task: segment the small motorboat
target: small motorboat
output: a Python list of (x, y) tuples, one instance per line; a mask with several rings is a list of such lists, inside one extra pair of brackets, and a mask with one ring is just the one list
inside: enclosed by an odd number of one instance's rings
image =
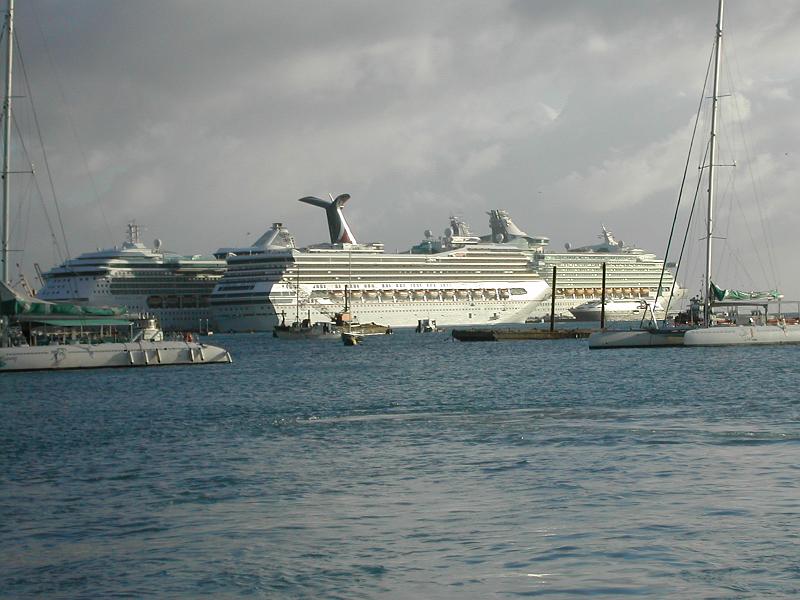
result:
[(342, 332), (341, 337), (344, 345), (349, 346), (353, 346), (361, 344), (365, 337), (361, 334), (352, 333), (348, 332)]
[(438, 327), (435, 320), (429, 319), (420, 319), (415, 330), (418, 333), (440, 332), (444, 331)]

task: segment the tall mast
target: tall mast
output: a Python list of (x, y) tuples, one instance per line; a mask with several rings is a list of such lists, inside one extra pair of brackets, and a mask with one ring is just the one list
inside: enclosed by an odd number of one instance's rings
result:
[(3, 110), (3, 162), (2, 171), (3, 187), (2, 218), (3, 222), (2, 241), (2, 282), (10, 284), (9, 269), (9, 253), (10, 231), (9, 200), (10, 193), (9, 182), (10, 160), (11, 112), (12, 82), (13, 21), (14, 0), (8, 0), (8, 9), (6, 19), (6, 37), (7, 45), (5, 94)]
[(713, 88), (710, 141), (709, 150), (707, 220), (706, 243), (706, 257), (704, 307), (704, 318), (703, 323), (704, 327), (708, 327), (710, 323), (711, 297), (712, 246), (713, 224), (714, 176), (714, 169), (716, 157), (716, 138), (717, 114), (719, 90), (719, 75), (721, 60), (722, 26), (723, 16), (723, 0), (719, 0), (718, 17), (716, 27)]

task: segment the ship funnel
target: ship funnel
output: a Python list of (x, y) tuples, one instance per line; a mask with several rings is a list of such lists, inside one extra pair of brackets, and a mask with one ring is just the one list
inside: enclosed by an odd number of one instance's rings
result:
[(527, 233), (521, 230), (511, 219), (507, 211), (500, 209), (494, 209), (487, 213), (490, 217), (489, 222), (492, 233), (492, 239), (496, 242), (508, 242), (517, 237), (526, 238), (530, 237)]
[(298, 199), (299, 201), (323, 208), (326, 212), (329, 229), (331, 243), (347, 243), (356, 244), (357, 242), (350, 229), (346, 221), (342, 211), (342, 207), (350, 198), (350, 194), (341, 194), (334, 199), (326, 200), (310, 196)]

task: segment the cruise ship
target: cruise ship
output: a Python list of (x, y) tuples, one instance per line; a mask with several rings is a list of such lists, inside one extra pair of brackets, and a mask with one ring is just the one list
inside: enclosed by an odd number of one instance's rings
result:
[(383, 243), (358, 243), (343, 214), (343, 206), (350, 196), (343, 194), (329, 201), (313, 197), (300, 198), (301, 202), (323, 208), (326, 212), (331, 242), (297, 249), (293, 237), (281, 223), (277, 223), (252, 246), (220, 249), (215, 256), (226, 257), (228, 269), (210, 297), (213, 318), (220, 330), (228, 332), (269, 331), (285, 316), (292, 318), (297, 312), (312, 322), (329, 320), (348, 303), (351, 314), (362, 323), (373, 322), (394, 327), (415, 327), (421, 319), (435, 320), (439, 326), (522, 323), (549, 292), (548, 283), (532, 268), (530, 255), (511, 245), (485, 242), (470, 233), (462, 221), (454, 219), (443, 240), (403, 253), (385, 253)]
[(82, 254), (41, 275), (44, 284), (36, 297), (50, 301), (65, 301), (77, 304), (96, 306), (123, 306), (133, 313), (146, 313), (158, 318), (163, 329), (169, 331), (195, 331), (208, 328), (211, 315), (208, 300), (215, 285), (222, 277), (226, 267), (225, 261), (210, 255), (183, 256), (161, 249), (161, 242), (157, 239), (152, 249), (140, 242), (140, 226), (130, 222), (127, 227), (127, 239), (121, 246)]
[[(497, 209), (488, 212), (491, 234), (481, 239), (512, 245), (530, 252), (536, 269), (552, 285), (553, 270), (556, 266), (555, 312), (558, 317), (572, 318), (571, 309), (594, 300), (600, 300), (602, 291), (602, 264), (606, 263), (606, 298), (621, 300), (650, 300), (652, 305), (657, 299), (661, 303), (672, 294), (673, 299), (680, 299), (685, 292), (677, 283), (669, 268), (665, 269), (660, 294), (659, 285), (664, 262), (654, 254), (642, 249), (626, 245), (603, 226), (599, 236), (601, 243), (574, 248), (567, 244), (564, 252), (554, 252), (547, 249), (549, 239), (542, 236), (530, 236), (519, 228), (511, 219), (507, 211)], [(537, 304), (531, 315), (534, 319), (550, 315), (551, 305), (550, 300)]]

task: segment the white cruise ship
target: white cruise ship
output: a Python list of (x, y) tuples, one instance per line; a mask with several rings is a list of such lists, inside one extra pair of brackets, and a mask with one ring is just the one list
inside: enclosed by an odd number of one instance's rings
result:
[[(659, 283), (664, 262), (654, 254), (638, 248), (629, 246), (615, 239), (612, 233), (604, 225), (600, 235), (601, 243), (572, 249), (568, 244), (565, 252), (554, 252), (546, 249), (550, 239), (540, 236), (530, 236), (516, 226), (505, 210), (493, 210), (489, 213), (491, 234), (483, 239), (510, 244), (530, 252), (537, 270), (548, 283), (552, 283), (553, 267), (556, 267), (555, 312), (559, 317), (572, 318), (570, 310), (589, 301), (600, 300), (602, 291), (602, 264), (606, 262), (606, 298), (611, 299), (636, 301), (649, 299), (652, 305), (657, 299), (662, 303), (672, 292), (674, 300), (681, 298), (685, 292), (676, 282), (669, 268), (665, 269), (659, 295)], [(551, 306), (549, 301), (539, 303), (532, 313), (533, 319), (550, 315)]]
[(127, 239), (121, 246), (82, 254), (76, 258), (70, 259), (42, 275), (44, 284), (36, 297), (50, 301), (62, 301), (91, 306), (123, 306), (133, 313), (147, 313), (158, 318), (163, 329), (169, 331), (206, 329), (209, 325), (210, 313), (208, 298), (225, 271), (225, 261), (209, 255), (183, 256), (162, 250), (160, 241), (156, 240), (154, 249), (148, 248), (139, 239), (140, 227), (134, 223), (129, 223)]
[(280, 321), (283, 314), (293, 319), (297, 311), (312, 322), (326, 320), (343, 309), (347, 293), (351, 312), (361, 323), (373, 322), (394, 327), (414, 327), (423, 319), (435, 320), (439, 326), (522, 323), (538, 303), (549, 294), (549, 286), (532, 268), (529, 255), (510, 245), (483, 242), (469, 233), (460, 221), (455, 219), (440, 247), (429, 253), (385, 253), (382, 243), (358, 243), (344, 218), (342, 207), (350, 196), (345, 194), (329, 201), (306, 196), (301, 201), (326, 209), (331, 242), (298, 249), (292, 237), (281, 223), (277, 223), (252, 246), (240, 248), (221, 248), (216, 255), (227, 257), (228, 270), (215, 288), (210, 300), (214, 319), (222, 332), (269, 331)]

